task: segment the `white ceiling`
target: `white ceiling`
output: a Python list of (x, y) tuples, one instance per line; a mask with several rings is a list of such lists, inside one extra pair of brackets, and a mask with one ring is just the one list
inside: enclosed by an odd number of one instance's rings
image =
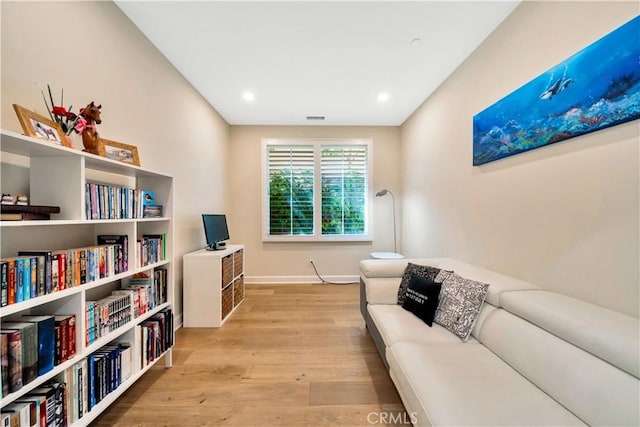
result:
[[(520, 1), (467, 1), (353, 2), (331, 1), (327, 2), (165, 1), (116, 1), (117, 5), (212, 106), (232, 125), (400, 125), (513, 10)], [(251, 103), (242, 98), (247, 90), (256, 96)], [(309, 121), (306, 116), (326, 116), (324, 121)], [(384, 92), (390, 97), (386, 102), (378, 102), (378, 95)]]

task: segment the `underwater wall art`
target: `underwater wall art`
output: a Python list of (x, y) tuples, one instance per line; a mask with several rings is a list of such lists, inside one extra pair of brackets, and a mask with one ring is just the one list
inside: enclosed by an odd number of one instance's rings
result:
[(479, 165), (543, 146), (640, 118), (640, 15), (633, 19), (529, 82), (473, 117), (473, 166)]

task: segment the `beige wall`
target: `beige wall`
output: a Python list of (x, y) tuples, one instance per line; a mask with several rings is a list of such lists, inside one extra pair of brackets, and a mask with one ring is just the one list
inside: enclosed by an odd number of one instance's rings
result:
[(554, 290), (637, 316), (639, 311), (639, 131), (638, 120), (477, 167), (472, 167), (472, 116), (546, 70), (638, 15), (638, 2), (524, 2), (514, 12), (402, 126), (404, 252), (411, 256), (450, 256), (506, 273)]
[[(262, 242), (261, 213), (261, 144), (262, 138), (371, 138), (374, 145), (374, 168), (373, 189), (389, 188), (398, 198), (400, 194), (400, 136), (398, 127), (335, 127), (313, 126), (231, 126), (229, 189), (230, 198), (229, 225), (232, 242), (246, 244), (246, 263), (247, 281), (261, 282), (270, 281), (309, 281), (315, 278), (313, 270), (307, 261), (312, 257), (321, 274), (330, 280), (341, 280), (357, 278), (359, 271), (359, 261), (373, 251), (391, 251), (393, 246), (391, 197), (375, 198), (373, 202), (374, 210), (374, 242), (324, 243), (284, 243)], [(401, 213), (397, 205), (397, 218), (399, 223)]]
[[(227, 150), (229, 127), (217, 113), (190, 85), (112, 2), (80, 2), (2, 2), (2, 128), (20, 132), (20, 127), (12, 107), (16, 103), (47, 115), (41, 93), (48, 83), (56, 91), (55, 99), (59, 101), (59, 90), (65, 88), (65, 104), (74, 103), (74, 111), (92, 100), (102, 104), (102, 123), (98, 129), (102, 137), (138, 146), (143, 167), (174, 175), (175, 260), (177, 292), (176, 311), (181, 314), (182, 254), (203, 247), (204, 243), (200, 214), (205, 211), (225, 210)], [(77, 139), (75, 148), (83, 148)]]

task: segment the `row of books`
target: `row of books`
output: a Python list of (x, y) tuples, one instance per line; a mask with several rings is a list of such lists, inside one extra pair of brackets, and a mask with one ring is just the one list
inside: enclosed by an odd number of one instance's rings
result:
[(38, 377), (50, 371), (56, 366), (75, 356), (76, 352), (76, 333), (75, 314), (69, 315), (26, 315), (7, 321), (3, 321), (0, 333), (0, 376), (2, 397), (15, 392)]
[(154, 309), (167, 301), (167, 269), (158, 269), (151, 275), (144, 273), (138, 273), (128, 280), (121, 282), (121, 289), (115, 290), (108, 296), (96, 301), (86, 301), (85, 308), (85, 342), (87, 346), (116, 329), (128, 323), (133, 319)]
[(66, 404), (68, 395), (66, 384), (55, 380), (51, 380), (8, 405), (2, 408), (1, 418), (1, 422), (0, 426), (4, 427), (11, 426), (24, 426), (65, 427), (71, 424), (67, 422), (68, 409)]
[(128, 270), (128, 235), (98, 235), (96, 246), (61, 250), (29, 250), (19, 251), (18, 256), (0, 260), (0, 305), (4, 306), (24, 301), (121, 273)]
[(152, 277), (147, 273), (139, 273), (133, 276), (123, 287), (135, 291), (134, 296), (134, 316), (137, 317), (168, 301), (167, 289), (167, 269), (155, 269)]
[(109, 296), (96, 301), (86, 301), (85, 308), (85, 344), (88, 346), (103, 336), (128, 323), (133, 320), (132, 300), (133, 302), (133, 291), (115, 291)]
[(140, 262), (140, 266), (143, 266), (158, 262), (166, 259), (166, 243), (167, 239), (166, 234), (159, 234), (155, 235), (147, 234), (142, 236), (142, 238), (137, 241), (137, 258)]
[(140, 218), (144, 217), (144, 205), (154, 205), (154, 193), (150, 191), (93, 183), (85, 183), (85, 205), (86, 219), (92, 220), (99, 219), (127, 219)]
[(174, 344), (173, 327), (173, 315), (171, 309), (167, 308), (154, 315), (136, 327), (136, 336), (140, 335), (141, 349), (141, 364), (143, 367), (148, 365), (160, 356)]

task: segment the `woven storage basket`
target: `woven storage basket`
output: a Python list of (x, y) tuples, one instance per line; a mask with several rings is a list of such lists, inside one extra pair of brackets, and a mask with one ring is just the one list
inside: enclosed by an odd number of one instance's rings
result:
[(240, 251), (235, 252), (233, 256), (234, 270), (234, 276), (238, 277), (237, 276), (243, 273), (243, 250), (238, 250)]
[(234, 290), (234, 306), (237, 306), (244, 298), (244, 280), (243, 276), (241, 276), (235, 281), (233, 286)]
[(230, 313), (233, 308), (233, 298), (234, 286), (229, 286), (222, 290), (222, 318), (224, 318)]
[(221, 287), (223, 288), (229, 284), (230, 284), (233, 278), (233, 255), (231, 254), (226, 256), (222, 260), (222, 280)]

